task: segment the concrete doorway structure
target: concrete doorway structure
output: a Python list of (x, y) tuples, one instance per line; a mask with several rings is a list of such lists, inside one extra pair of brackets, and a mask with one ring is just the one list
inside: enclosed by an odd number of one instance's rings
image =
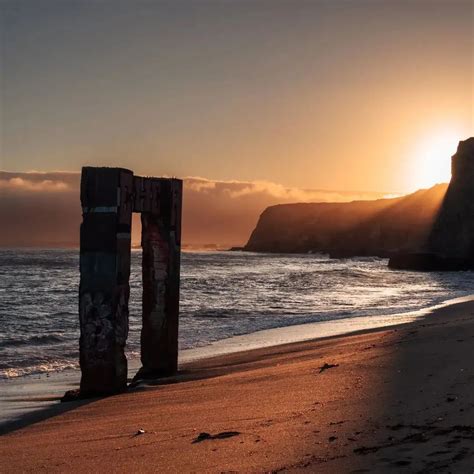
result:
[(124, 352), (128, 331), (128, 305), (130, 290), (129, 283), (130, 269), (132, 212), (141, 212), (142, 230), (142, 275), (143, 285), (142, 308), (141, 357), (142, 367), (138, 373), (144, 377), (156, 377), (172, 375), (177, 371), (181, 228), (182, 196), (182, 181), (178, 179), (144, 177), (134, 176), (132, 171), (120, 168), (83, 167), (81, 181), (81, 200), (83, 216), (80, 233), (80, 281), (79, 296), (80, 338), (81, 396), (90, 396), (117, 393), (127, 389), (127, 360)]

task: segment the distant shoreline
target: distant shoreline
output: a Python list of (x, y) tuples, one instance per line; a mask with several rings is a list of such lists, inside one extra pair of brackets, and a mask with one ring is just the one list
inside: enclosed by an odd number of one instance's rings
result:
[[(30, 244), (0, 245), (0, 250), (28, 249), (35, 250), (80, 250), (79, 243), (66, 243), (48, 243), (32, 245)], [(194, 251), (192, 250), (201, 251), (205, 250), (214, 251), (226, 251), (232, 248), (241, 249), (245, 247), (234, 244), (207, 243), (209, 244), (183, 244), (181, 248), (182, 251)], [(141, 249), (141, 243), (132, 243), (131, 248), (133, 250)]]

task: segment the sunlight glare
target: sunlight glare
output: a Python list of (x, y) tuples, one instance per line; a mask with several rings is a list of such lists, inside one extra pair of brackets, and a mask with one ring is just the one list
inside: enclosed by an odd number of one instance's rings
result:
[(454, 131), (449, 130), (429, 136), (419, 142), (412, 159), (413, 164), (411, 180), (416, 188), (427, 188), (439, 183), (448, 183), (451, 178), (451, 157), (456, 151), (458, 143), (461, 138), (460, 134)]

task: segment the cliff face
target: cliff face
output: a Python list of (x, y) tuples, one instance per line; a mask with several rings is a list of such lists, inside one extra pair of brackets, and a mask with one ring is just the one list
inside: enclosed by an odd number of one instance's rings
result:
[(389, 256), (397, 252), (420, 251), (426, 243), (447, 189), (447, 185), (442, 184), (400, 198), (371, 201), (356, 201), (348, 203), (321, 203), (278, 205), (267, 208), (262, 214), (244, 250), (263, 252), (323, 252), (335, 257), (366, 256)]
[(429, 238), (428, 250), (444, 257), (469, 260), (474, 265), (474, 137), (460, 142), (456, 153), (452, 158), (452, 178), (445, 197)]
[(392, 257), (389, 262), (390, 268), (430, 271), (474, 270), (474, 137), (464, 141), (460, 142), (456, 153), (452, 158), (452, 178), (435, 219), (425, 245), (420, 253), (401, 253)]
[(456, 153), (452, 158), (452, 178), (449, 186), (441, 184), (400, 198), (371, 201), (357, 201), (349, 203), (325, 203), (281, 205), (267, 208), (262, 214), (245, 248), (249, 251), (270, 252), (325, 252), (334, 257), (369, 256), (391, 257), (390, 264), (391, 268), (423, 270), (457, 270), (474, 269), (474, 137), (460, 142)]

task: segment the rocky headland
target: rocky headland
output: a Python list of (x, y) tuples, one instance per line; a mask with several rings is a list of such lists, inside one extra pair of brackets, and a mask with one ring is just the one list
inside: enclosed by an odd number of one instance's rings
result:
[(369, 201), (357, 201), (346, 203), (302, 203), (271, 206), (263, 212), (244, 249), (248, 251), (265, 252), (305, 253), (312, 252), (326, 253), (333, 257), (377, 256), (390, 258), (390, 267), (395, 268), (426, 270), (460, 270), (474, 267), (474, 137), (460, 142), (456, 153), (452, 158), (452, 178), (449, 184), (441, 184), (402, 197)]
[(447, 189), (447, 185), (442, 184), (403, 197), (370, 201), (357, 201), (346, 203), (302, 203), (272, 206), (266, 209), (261, 215), (257, 225), (245, 247), (246, 251), (301, 253), (316, 252), (326, 253), (333, 257), (374, 256), (387, 257), (397, 252), (418, 249), (427, 239)]

